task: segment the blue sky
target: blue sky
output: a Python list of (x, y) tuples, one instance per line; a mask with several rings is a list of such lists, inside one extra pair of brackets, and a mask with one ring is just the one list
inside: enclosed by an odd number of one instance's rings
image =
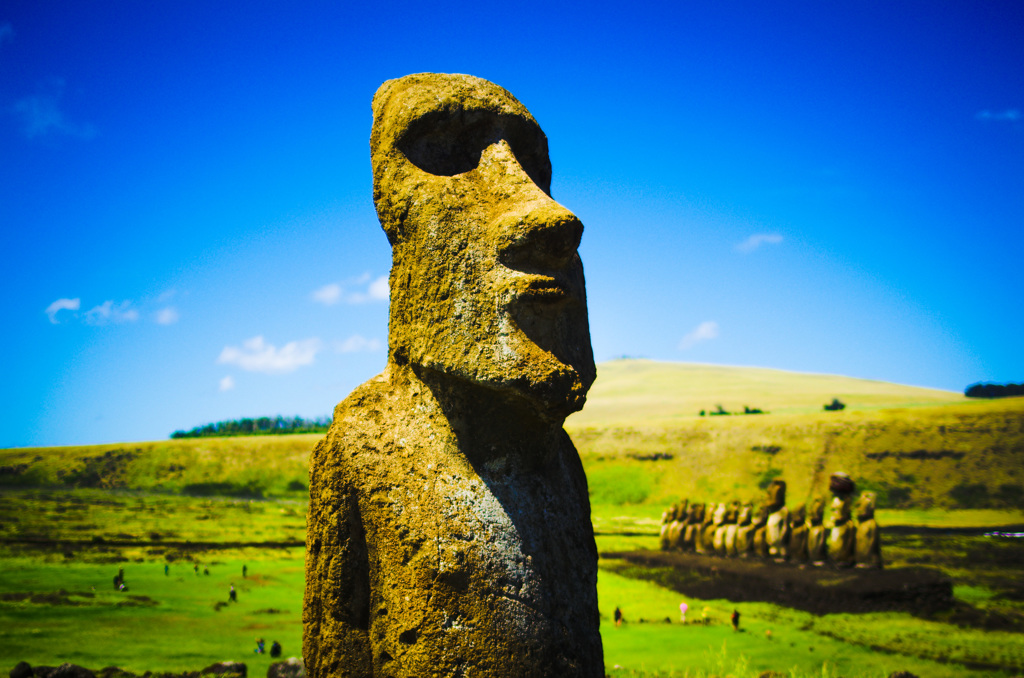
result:
[(59, 445), (158, 439), (177, 429), (244, 415), (326, 415), (354, 386), (380, 371), (385, 361), (389, 249), (373, 210), (368, 146), (371, 96), (383, 80), (422, 71), (472, 73), (506, 87), (530, 109), (548, 135), (554, 171), (553, 196), (581, 217), (593, 345), (599, 362), (623, 355), (823, 372), (957, 390), (979, 380), (1024, 381), (1024, 67), (1024, 2), (735, 2), (594, 4), (384, 3), (46, 2), (9, 0), (0, 7), (0, 231), (3, 237), (0, 446)]

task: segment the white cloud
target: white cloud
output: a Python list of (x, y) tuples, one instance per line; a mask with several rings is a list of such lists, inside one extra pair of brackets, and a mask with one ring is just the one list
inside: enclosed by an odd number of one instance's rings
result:
[(6, 42), (13, 40), (14, 34), (13, 26), (9, 22), (0, 23), (0, 45)]
[(62, 298), (56, 300), (48, 306), (45, 312), (49, 317), (50, 322), (54, 324), (59, 324), (56, 316), (59, 311), (66, 310), (76, 311), (80, 309), (80, 298), (68, 299), (70, 298)]
[(330, 283), (316, 290), (312, 294), (313, 300), (328, 306), (341, 302), (348, 304), (361, 304), (378, 301), (388, 301), (389, 294), (388, 276), (381, 276), (372, 280), (369, 272), (362, 275), (343, 284), (339, 283)]
[(778, 244), (783, 241), (783, 237), (778, 234), (753, 234), (735, 247), (738, 251), (746, 253), (752, 252), (759, 248), (762, 244)]
[(998, 111), (982, 110), (975, 115), (976, 119), (981, 121), (1006, 122), (1016, 122), (1024, 119), (1024, 115), (1020, 110), (1014, 109), (1008, 109), (1004, 111)]
[(222, 378), (219, 383), (219, 390), (223, 392), (225, 391), (232, 390), (235, 386), (235, 382), (232, 376), (229, 375)]
[(389, 282), (387, 276), (381, 276), (372, 282), (368, 288), (368, 294), (371, 300), (389, 300)]
[(155, 321), (161, 325), (170, 325), (176, 323), (179, 319), (179, 313), (174, 307), (168, 306), (158, 311), (155, 316)]
[(331, 283), (313, 292), (312, 296), (314, 300), (328, 306), (336, 304), (341, 298), (343, 290), (339, 284), (335, 283)]
[(684, 336), (677, 347), (681, 350), (686, 350), (701, 342), (714, 339), (719, 336), (719, 326), (717, 322), (713, 321), (704, 321), (697, 326), (694, 330)]
[(335, 342), (334, 347), (338, 353), (347, 353), (365, 351), (370, 352), (379, 350), (381, 347), (381, 342), (376, 339), (367, 339), (359, 335), (354, 335), (343, 341)]
[(15, 102), (13, 106), (14, 113), (21, 118), (24, 135), (30, 139), (55, 135), (70, 136), (82, 139), (92, 139), (96, 133), (92, 125), (75, 123), (66, 118), (59, 106), (64, 90), (64, 81), (60, 79), (53, 79), (44, 84), (39, 94), (22, 98)]
[(126, 300), (117, 305), (111, 300), (107, 300), (102, 304), (94, 307), (85, 313), (85, 319), (87, 323), (95, 325), (116, 324), (128, 322), (134, 322), (138, 320), (139, 314), (137, 310), (131, 308), (131, 302)]
[(216, 362), (224, 364), (234, 364), (245, 370), (268, 373), (285, 373), (293, 371), (299, 367), (312, 364), (316, 355), (321, 349), (321, 341), (317, 338), (290, 342), (279, 349), (267, 343), (261, 335), (244, 341), (242, 347), (225, 346)]

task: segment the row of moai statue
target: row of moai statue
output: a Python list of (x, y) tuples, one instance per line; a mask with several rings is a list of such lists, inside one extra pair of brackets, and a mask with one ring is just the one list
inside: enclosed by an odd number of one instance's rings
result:
[(876, 498), (873, 492), (864, 492), (853, 502), (854, 482), (843, 472), (832, 474), (830, 481), (831, 502), (829, 520), (825, 520), (825, 498), (813, 498), (809, 510), (804, 503), (791, 510), (786, 507), (786, 482), (774, 479), (768, 488), (765, 502), (757, 509), (751, 502), (691, 503), (687, 499), (663, 512), (660, 539), (661, 550), (679, 550), (726, 557), (759, 558), (820, 566), (830, 564), (836, 567), (882, 568), (878, 525), (874, 517)]

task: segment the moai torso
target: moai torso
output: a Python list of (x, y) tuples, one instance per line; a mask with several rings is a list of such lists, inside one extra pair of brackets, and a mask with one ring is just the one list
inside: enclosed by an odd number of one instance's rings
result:
[(823, 498), (817, 496), (812, 502), (808, 517), (808, 524), (807, 544), (808, 560), (818, 566), (824, 565), (826, 558), (826, 539), (827, 529), (824, 524), (824, 511), (825, 503)]
[(806, 506), (803, 503), (790, 512), (790, 534), (788, 554), (791, 561), (803, 564), (808, 562), (808, 541), (809, 529), (806, 520)]
[(854, 506), (857, 519), (857, 525), (855, 541), (855, 554), (856, 568), (882, 568), (882, 559), (880, 551), (880, 535), (874, 516), (876, 498), (873, 492), (863, 492)]
[(527, 110), (504, 89), (470, 76), (420, 74), (385, 83), (375, 97), (371, 145), (376, 209), (394, 251), (390, 282), (389, 357), (385, 372), (355, 390), (336, 408), (332, 426), (311, 457), (303, 655), (310, 678), (450, 676), (604, 676), (596, 593), (597, 555), (592, 532), (585, 474), (573, 444), (561, 427), (565, 416), (581, 408), (595, 374), (589, 341), (582, 267), (576, 249), (583, 226), (549, 196), (550, 169), (545, 137)]

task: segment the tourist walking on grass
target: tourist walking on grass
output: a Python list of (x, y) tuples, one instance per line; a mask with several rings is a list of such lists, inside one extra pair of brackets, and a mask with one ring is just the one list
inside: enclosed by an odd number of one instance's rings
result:
[(619, 607), (616, 607), (614, 613), (614, 619), (616, 627), (622, 626), (621, 625), (623, 617), (621, 610)]
[(735, 609), (731, 616), (731, 621), (734, 631), (738, 631), (740, 622), (740, 613)]

